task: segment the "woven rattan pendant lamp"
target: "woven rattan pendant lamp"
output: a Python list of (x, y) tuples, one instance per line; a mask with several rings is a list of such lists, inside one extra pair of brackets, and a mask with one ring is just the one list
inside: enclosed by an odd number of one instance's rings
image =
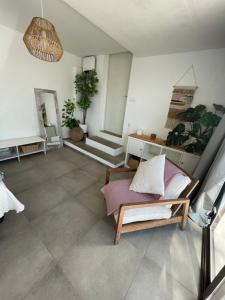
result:
[(39, 59), (50, 62), (56, 62), (60, 60), (63, 54), (63, 49), (57, 34), (53, 25), (53, 24), (46, 19), (43, 18), (43, 0), (41, 0), (42, 17), (35, 17), (33, 18), (24, 35), (23, 39), (26, 46), (31, 55), (32, 55)]

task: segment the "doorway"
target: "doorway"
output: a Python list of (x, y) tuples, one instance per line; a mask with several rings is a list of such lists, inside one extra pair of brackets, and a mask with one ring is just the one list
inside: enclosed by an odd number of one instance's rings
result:
[(105, 116), (104, 127), (104, 131), (122, 137), (124, 118), (127, 100), (128, 87), (129, 83), (131, 66), (132, 58), (132, 54), (128, 52), (123, 53), (113, 54), (112, 53), (109, 57), (108, 78), (106, 100)]

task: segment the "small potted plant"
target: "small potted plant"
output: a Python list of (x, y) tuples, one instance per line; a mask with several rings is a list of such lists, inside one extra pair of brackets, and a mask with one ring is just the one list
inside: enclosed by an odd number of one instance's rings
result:
[(83, 112), (83, 117), (82, 124), (80, 124), (80, 126), (84, 131), (86, 134), (87, 130), (86, 119), (87, 113), (87, 109), (90, 107), (91, 103), (91, 98), (98, 92), (97, 89), (97, 85), (98, 81), (97, 74), (95, 70), (91, 70), (87, 71), (83, 71), (82, 73), (76, 75), (75, 82), (74, 80), (76, 92), (79, 93), (79, 99), (77, 103), (80, 108)]
[(62, 110), (62, 126), (70, 128), (69, 129), (69, 133), (70, 139), (71, 139), (76, 142), (78, 142), (82, 140), (84, 135), (83, 129), (79, 127), (79, 120), (78, 120), (74, 117), (75, 107), (76, 109), (75, 102), (70, 99), (67, 100), (66, 99)]

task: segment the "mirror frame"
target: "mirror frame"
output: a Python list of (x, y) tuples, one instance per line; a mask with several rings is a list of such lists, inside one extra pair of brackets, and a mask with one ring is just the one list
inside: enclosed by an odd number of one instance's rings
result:
[(63, 145), (62, 136), (62, 132), (60, 118), (58, 102), (57, 97), (57, 92), (54, 90), (44, 89), (38, 88), (34, 88), (35, 97), (38, 114), (39, 123), (41, 134), (42, 137), (46, 139), (47, 139), (44, 128), (44, 123), (42, 115), (41, 104), (41, 95), (42, 93), (46, 93), (53, 94), (54, 98), (55, 105), (56, 111), (57, 127), (58, 125), (57, 132), (60, 138), (60, 144), (61, 148)]

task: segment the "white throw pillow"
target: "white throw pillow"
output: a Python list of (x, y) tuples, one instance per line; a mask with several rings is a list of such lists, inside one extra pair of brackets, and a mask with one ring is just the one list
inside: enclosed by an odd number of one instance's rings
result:
[(166, 186), (164, 197), (159, 198), (162, 199), (177, 199), (187, 186), (191, 183), (191, 179), (187, 176), (185, 176), (181, 174), (177, 174), (171, 179), (167, 187)]
[(164, 195), (164, 179), (165, 159), (165, 155), (158, 155), (147, 161), (143, 162), (142, 161), (139, 165), (135, 175), (133, 179), (129, 189), (136, 192), (145, 193), (158, 194), (162, 196)]
[[(152, 206), (154, 207), (137, 208), (127, 209), (124, 214), (123, 223), (124, 224), (136, 222), (141, 221), (153, 220), (162, 219), (169, 219), (171, 216), (172, 212), (169, 207), (163, 206)], [(118, 217), (118, 213), (114, 213), (114, 217), (117, 222)]]

